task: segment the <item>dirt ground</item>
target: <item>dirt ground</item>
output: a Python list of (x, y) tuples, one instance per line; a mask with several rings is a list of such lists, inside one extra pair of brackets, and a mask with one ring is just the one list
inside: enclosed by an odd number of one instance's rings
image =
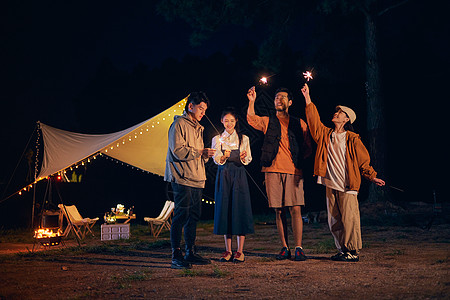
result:
[(195, 267), (188, 271), (170, 269), (170, 248), (167, 231), (155, 242), (143, 226), (132, 226), (133, 237), (127, 241), (100, 242), (98, 237), (86, 239), (82, 247), (74, 247), (74, 240), (66, 240), (65, 247), (31, 253), (31, 244), (0, 243), (0, 299), (202, 299), (245, 298), (268, 299), (292, 299), (301, 297), (315, 299), (450, 299), (450, 224), (445, 222), (431, 226), (429, 230), (416, 226), (397, 226), (363, 225), (363, 248), (359, 263), (332, 262), (329, 258), (335, 251), (326, 223), (304, 224), (304, 247), (308, 260), (304, 262), (278, 261), (273, 257), (281, 249), (274, 222), (256, 222), (255, 234), (247, 236), (245, 250), (246, 261), (242, 264), (222, 263), (218, 260), (223, 250), (223, 239), (212, 234), (213, 225), (207, 221), (199, 225), (197, 243), (200, 254), (211, 259), (213, 264)]

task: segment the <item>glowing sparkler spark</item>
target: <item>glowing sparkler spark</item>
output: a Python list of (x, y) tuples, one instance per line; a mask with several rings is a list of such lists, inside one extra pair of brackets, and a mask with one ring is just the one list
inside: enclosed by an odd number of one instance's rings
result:
[(276, 75), (277, 74), (273, 74), (269, 76), (264, 76), (260, 78), (259, 83), (261, 85), (267, 85), (269, 84), (268, 79)]
[(306, 81), (309, 82), (310, 78), (312, 80), (313, 78), (312, 73), (309, 71), (307, 71), (303, 73), (303, 75)]
[[(229, 141), (229, 137), (221, 136), (219, 139), (219, 140), (221, 144), (226, 146), (226, 148), (236, 147), (237, 145), (236, 143), (232, 143)], [(229, 150), (228, 148), (227, 150)]]

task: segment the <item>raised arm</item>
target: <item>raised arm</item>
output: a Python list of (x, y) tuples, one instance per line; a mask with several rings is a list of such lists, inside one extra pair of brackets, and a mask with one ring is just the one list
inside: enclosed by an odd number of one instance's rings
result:
[(306, 106), (311, 103), (311, 100), (309, 92), (309, 88), (307, 84), (305, 82), (305, 84), (301, 90), (303, 95), (304, 95)]
[(304, 98), (305, 96), (305, 101), (306, 105), (310, 104), (311, 102), (311, 97), (309, 95), (309, 88), (308, 84), (304, 83), (306, 84), (302, 87), (302, 93)]
[(306, 107), (305, 109), (308, 126), (312, 137), (317, 144), (319, 139), (324, 138), (324, 135), (331, 130), (321, 122), (319, 114), (315, 105), (311, 100), (309, 92), (309, 88), (306, 83), (301, 90), (303, 95), (305, 99)]
[(255, 86), (252, 86), (249, 90), (247, 94), (247, 96), (249, 100), (249, 104), (247, 112), (248, 117), (249, 116), (255, 116), (255, 111), (254, 106), (256, 98), (256, 95)]

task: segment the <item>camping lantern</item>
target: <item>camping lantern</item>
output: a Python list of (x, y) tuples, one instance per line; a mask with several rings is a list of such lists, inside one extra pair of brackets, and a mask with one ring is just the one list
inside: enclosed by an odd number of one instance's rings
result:
[(116, 221), (116, 215), (112, 213), (105, 213), (104, 219), (105, 223), (110, 224), (114, 224)]
[(125, 206), (122, 204), (117, 204), (116, 211), (117, 214), (124, 214)]

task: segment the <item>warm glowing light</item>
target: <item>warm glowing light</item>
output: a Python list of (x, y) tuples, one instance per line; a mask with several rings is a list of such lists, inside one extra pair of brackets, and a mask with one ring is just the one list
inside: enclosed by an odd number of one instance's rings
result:
[(264, 84), (264, 85), (268, 83), (268, 78), (267, 77), (263, 77), (259, 80), (260, 84)]
[(44, 238), (48, 238), (60, 236), (61, 234), (60, 230), (58, 228), (54, 233), (52, 229), (44, 228), (41, 229), (35, 230), (35, 234), (34, 237), (39, 239)]
[(313, 78), (312, 73), (309, 71), (307, 71), (303, 73), (303, 75), (306, 81), (309, 82), (310, 78), (312, 80)]

